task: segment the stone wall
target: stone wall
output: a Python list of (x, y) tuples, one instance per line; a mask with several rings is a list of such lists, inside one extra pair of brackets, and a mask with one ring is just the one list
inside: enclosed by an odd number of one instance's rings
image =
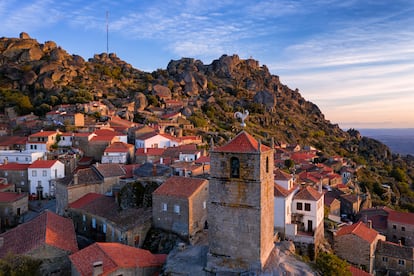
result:
[[(179, 198), (170, 196), (160, 195), (153, 194), (153, 201), (152, 205), (153, 213), (153, 223), (154, 227), (158, 228), (175, 233), (182, 237), (188, 237), (189, 233), (189, 204), (187, 198)], [(180, 210), (179, 209), (179, 213), (174, 212), (174, 205), (178, 205)], [(163, 204), (167, 204), (167, 210), (163, 211)]]

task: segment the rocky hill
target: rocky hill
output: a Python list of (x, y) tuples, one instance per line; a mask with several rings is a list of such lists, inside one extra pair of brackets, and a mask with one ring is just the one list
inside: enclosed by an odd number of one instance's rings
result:
[[(298, 90), (293, 90), (280, 82), (279, 77), (271, 74), (266, 66), (253, 59), (240, 59), (237, 55), (229, 56), (225, 55), (205, 66), (201, 61), (190, 58), (170, 61), (166, 68), (149, 73), (136, 69), (113, 54), (98, 54), (86, 61), (78, 55), (71, 55), (52, 41), (41, 43), (22, 32), (19, 38), (0, 38), (0, 113), (7, 107), (14, 107), (19, 114), (33, 112), (41, 116), (59, 104), (88, 102), (92, 100), (102, 100), (115, 110), (127, 110), (123, 114), (140, 122), (151, 122), (152, 118), (144, 111), (153, 107), (164, 107), (165, 99), (174, 99), (186, 103), (181, 112), (197, 127), (194, 131), (208, 141), (212, 139), (217, 143), (222, 143), (235, 134), (241, 125), (234, 117), (234, 112), (248, 110), (250, 114), (247, 124), (247, 130), (265, 143), (269, 143), (271, 138), (278, 142), (297, 143), (314, 146), (324, 153), (320, 158), (322, 162), (325, 156), (336, 154), (351, 158), (359, 164), (366, 166), (369, 173), (374, 176), (364, 180), (368, 189), (374, 189), (373, 178), (377, 186), (385, 182), (391, 184), (399, 198), (392, 202), (381, 199), (381, 191), (378, 191), (378, 203), (398, 204), (414, 211), (414, 198), (411, 186), (414, 178), (412, 157), (405, 158), (391, 154), (389, 148), (377, 141), (363, 137), (355, 130), (343, 131), (336, 125), (327, 120), (317, 106), (303, 98)], [(403, 171), (403, 177), (397, 174)]]

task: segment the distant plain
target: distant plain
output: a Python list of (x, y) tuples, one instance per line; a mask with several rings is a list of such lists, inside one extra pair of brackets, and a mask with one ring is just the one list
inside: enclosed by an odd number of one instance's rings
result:
[(375, 139), (381, 142), (389, 147), (393, 153), (398, 153), (404, 155), (411, 154), (409, 155), (414, 155), (414, 128), (384, 128), (380, 129), (358, 129), (362, 136), (363, 136)]

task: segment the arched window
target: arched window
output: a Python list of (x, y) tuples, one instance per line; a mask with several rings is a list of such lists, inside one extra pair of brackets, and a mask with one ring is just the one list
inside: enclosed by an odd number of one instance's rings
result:
[(238, 158), (234, 157), (233, 156), (230, 160), (231, 166), (231, 177), (234, 178), (239, 178), (240, 176), (240, 163)]
[(266, 173), (269, 173), (269, 157), (266, 157)]

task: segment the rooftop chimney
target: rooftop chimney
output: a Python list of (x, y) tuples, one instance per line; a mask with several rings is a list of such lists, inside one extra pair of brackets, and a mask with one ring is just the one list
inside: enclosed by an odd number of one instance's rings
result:
[(371, 230), (372, 228), (372, 220), (368, 220), (367, 222), (368, 224), (368, 226)]
[(101, 261), (97, 261), (93, 263), (93, 274), (91, 275), (96, 276), (103, 274), (103, 262)]

